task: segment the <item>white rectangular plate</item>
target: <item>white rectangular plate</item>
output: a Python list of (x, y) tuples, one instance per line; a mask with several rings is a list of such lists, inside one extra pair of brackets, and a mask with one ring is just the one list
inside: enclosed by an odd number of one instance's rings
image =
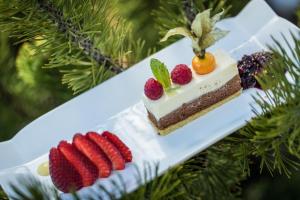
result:
[[(8, 185), (8, 181), (14, 181), (16, 176), (31, 173), (45, 182), (52, 183), (49, 177), (39, 177), (36, 173), (36, 167), (42, 162), (47, 160), (49, 148), (57, 145), (61, 140), (71, 140), (73, 135), (78, 132), (109, 130), (116, 133), (132, 150), (134, 159), (133, 163), (142, 170), (144, 161), (152, 163), (156, 162), (160, 163), (159, 173), (162, 173), (170, 167), (184, 161), (245, 125), (247, 120), (250, 120), (253, 115), (251, 106), (257, 106), (251, 96), (260, 90), (252, 89), (244, 91), (240, 96), (166, 136), (158, 136), (148, 121), (146, 111), (141, 101), (144, 83), (151, 75), (149, 64), (150, 59), (154, 57), (159, 59), (172, 69), (176, 64), (183, 63), (190, 65), (193, 54), (189, 39), (183, 39), (147, 58), (121, 74), (86, 92), (42, 116), (25, 127), (10, 141), (0, 143), (0, 183), (8, 194), (12, 194)], [(212, 47), (210, 51), (221, 48), (229, 52), (236, 59), (240, 59), (244, 54), (248, 54), (265, 49), (267, 44), (272, 45), (271, 35), (283, 43), (281, 33), (286, 36), (288, 40), (292, 42), (289, 31), (298, 32), (298, 28), (287, 21), (277, 16), (263, 0), (252, 0), (237, 17), (222, 20), (217, 26), (230, 31), (229, 35)], [(137, 187), (133, 174), (133, 164), (129, 164), (124, 171), (118, 172), (124, 178), (129, 192)], [(80, 190), (80, 195), (84, 195), (96, 186)], [(117, 176), (113, 175), (108, 179), (99, 181), (104, 185)], [(68, 194), (62, 197), (69, 198)]]

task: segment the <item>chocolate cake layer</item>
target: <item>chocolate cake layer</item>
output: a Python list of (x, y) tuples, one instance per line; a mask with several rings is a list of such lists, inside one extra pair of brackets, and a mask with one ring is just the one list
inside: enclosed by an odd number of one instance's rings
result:
[(189, 117), (200, 111), (205, 109), (230, 96), (234, 94), (240, 90), (241, 88), (241, 83), (240, 76), (236, 75), (224, 85), (220, 88), (214, 91), (207, 93), (188, 103), (183, 104), (182, 106), (158, 120), (155, 118), (153, 114), (148, 111), (148, 116), (149, 118), (156, 127), (161, 130), (165, 129), (171, 125), (178, 123), (180, 121), (184, 120)]

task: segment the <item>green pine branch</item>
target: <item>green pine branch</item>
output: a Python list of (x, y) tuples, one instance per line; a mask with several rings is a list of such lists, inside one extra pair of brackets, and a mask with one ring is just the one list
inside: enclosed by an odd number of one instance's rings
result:
[[(2, 0), (0, 3), (0, 26), (1, 30), (9, 32), (11, 37), (16, 38), (21, 42), (32, 41), (42, 41), (44, 42), (36, 47), (36, 53), (49, 53), (49, 62), (46, 67), (59, 69), (63, 75), (62, 82), (66, 84), (76, 93), (86, 90), (102, 82), (123, 69), (130, 66), (141, 58), (140, 54), (143, 50), (144, 43), (140, 40), (132, 39), (130, 26), (117, 13), (114, 8), (116, 1), (101, 1), (85, 0), (84, 2), (72, 1), (54, 0), (49, 4), (44, 1), (30, 0), (20, 0), (6, 1)], [(123, 66), (119, 69), (117, 66)]]
[(7, 196), (10, 198), (8, 199), (17, 200), (58, 200), (60, 199), (58, 191), (52, 186), (51, 186), (40, 181), (35, 177), (32, 175), (26, 175), (28, 176), (23, 176), (19, 177), (18, 181), (24, 185), (20, 188), (13, 184), (11, 184), (11, 188), (14, 193), (14, 195)]
[(191, 25), (197, 14), (196, 9), (194, 5), (194, 1), (192, 0), (182, 0), (182, 5), (186, 19), (188, 24)]
[(116, 4), (118, 11), (122, 17), (132, 24), (132, 31), (135, 38), (142, 38), (145, 42), (145, 52), (149, 49), (154, 53), (156, 45), (159, 40), (159, 36), (157, 31), (154, 26), (155, 20), (151, 14), (152, 10), (158, 9), (159, 4), (159, 0), (117, 0), (117, 4)]
[(0, 200), (8, 200), (8, 198), (4, 191), (3, 190), (0, 184)]

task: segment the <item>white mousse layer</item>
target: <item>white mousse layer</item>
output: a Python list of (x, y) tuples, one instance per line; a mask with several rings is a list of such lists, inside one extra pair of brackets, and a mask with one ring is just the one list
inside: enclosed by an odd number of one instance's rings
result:
[(172, 93), (168, 93), (164, 92), (163, 96), (157, 100), (152, 100), (144, 95), (143, 97), (143, 101), (147, 110), (153, 114), (157, 120), (163, 117), (180, 107), (182, 104), (187, 103), (207, 93), (215, 90), (221, 87), (238, 74), (237, 63), (229, 54), (222, 50), (218, 50), (214, 53), (213, 53), (216, 60), (216, 67), (214, 71), (208, 74), (204, 75), (199, 75), (195, 73), (192, 68), (193, 76), (191, 82), (185, 85), (181, 86)]

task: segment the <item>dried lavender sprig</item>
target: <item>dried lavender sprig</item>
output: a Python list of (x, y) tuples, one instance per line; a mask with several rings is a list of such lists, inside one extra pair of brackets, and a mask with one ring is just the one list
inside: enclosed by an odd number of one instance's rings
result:
[(110, 57), (103, 55), (100, 50), (95, 47), (91, 39), (86, 35), (80, 32), (78, 27), (74, 25), (70, 19), (65, 19), (63, 15), (62, 11), (58, 10), (53, 4), (47, 1), (43, 0), (39, 0), (38, 3), (40, 9), (48, 14), (57, 25), (60, 32), (61, 32), (65, 33), (67, 38), (71, 37), (73, 43), (78, 44), (83, 50), (85, 54), (91, 56), (99, 65), (103, 64), (103, 66), (109, 70), (110, 70), (115, 73), (119, 73), (123, 71), (125, 69), (117, 65), (112, 61)]
[(182, 0), (182, 3), (185, 14), (189, 24), (192, 24), (193, 20), (194, 20), (197, 13), (196, 12), (194, 8), (194, 5), (193, 0)]

